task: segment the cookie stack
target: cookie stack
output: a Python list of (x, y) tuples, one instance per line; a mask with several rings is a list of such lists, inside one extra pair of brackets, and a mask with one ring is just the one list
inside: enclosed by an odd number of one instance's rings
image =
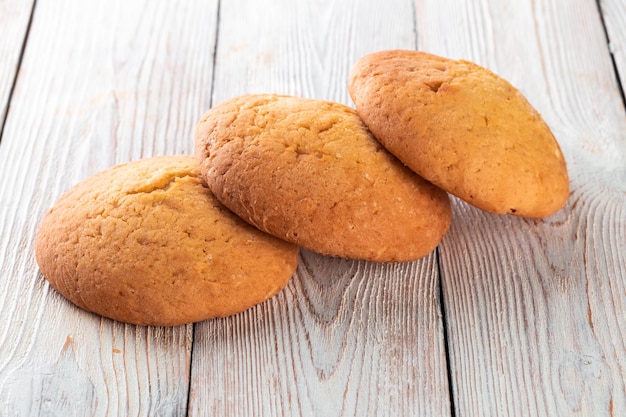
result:
[(195, 134), (196, 156), (169, 156), (130, 162), (96, 174), (65, 193), (43, 219), (36, 240), (36, 257), (43, 273), (53, 287), (79, 307), (119, 321), (147, 325), (173, 325), (232, 315), (272, 297), (285, 286), (297, 267), (299, 246), (325, 255), (381, 262), (411, 261), (427, 255), (438, 245), (452, 222), (448, 192), (490, 213), (502, 213), (543, 218), (563, 207), (568, 194), (568, 178), (564, 158), (548, 126), (517, 89), (498, 76), (474, 64), (412, 51), (383, 51), (360, 58), (350, 74), (349, 89), (357, 110), (332, 102), (277, 95), (247, 95), (230, 99), (210, 109), (198, 123)]

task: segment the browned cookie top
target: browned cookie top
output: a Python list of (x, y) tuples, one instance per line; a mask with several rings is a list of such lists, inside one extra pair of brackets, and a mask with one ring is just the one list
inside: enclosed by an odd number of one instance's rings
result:
[(323, 254), (377, 261), (402, 261), (416, 259), (429, 253), (436, 247), (449, 226), (451, 215), (448, 197), (444, 192), (413, 173), (380, 146), (353, 110), (343, 105), (324, 101), (277, 95), (246, 95), (223, 102), (206, 113), (196, 128), (196, 150), (201, 162), (201, 171), (212, 191), (221, 202), (247, 221), (268, 233)]
[(508, 213), (522, 216), (543, 217), (553, 213), (564, 205), (569, 193), (569, 184), (565, 161), (558, 144), (546, 123), (520, 92), (503, 79), (488, 70), (470, 62), (452, 60), (421, 52), (393, 50), (374, 53), (361, 58), (350, 72), (349, 89), (359, 115), (377, 139), (391, 152), (417, 173), (447, 191), (482, 209), (495, 213)]
[(220, 204), (202, 182), (194, 156), (172, 156), (146, 159), (123, 164), (93, 175), (64, 194), (43, 219), (36, 240), (36, 256), (43, 274), (60, 293), (82, 308), (119, 321), (148, 325), (174, 325), (234, 314), (265, 300), (282, 289), (294, 272), (298, 259), (297, 247), (266, 234), (248, 225)]

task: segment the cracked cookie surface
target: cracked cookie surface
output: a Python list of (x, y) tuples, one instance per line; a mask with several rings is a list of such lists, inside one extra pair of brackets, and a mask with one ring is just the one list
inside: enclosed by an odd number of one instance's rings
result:
[(565, 160), (558, 144), (546, 123), (521, 93), (505, 80), (488, 70), (470, 62), (461, 60), (457, 61), (421, 52), (396, 50), (378, 52), (364, 56), (353, 66), (349, 81), (349, 90), (359, 115), (378, 140), (415, 172), (454, 195), (486, 211), (532, 217), (546, 217), (564, 206), (569, 193), (569, 183)]
[(201, 171), (212, 191), (221, 202), (251, 224), (277, 237), (326, 255), (375, 261), (406, 261), (423, 257), (435, 248), (448, 228), (451, 220), (450, 204), (446, 194), (405, 167), (373, 138), (352, 108), (336, 103), (288, 96), (268, 95), (245, 95), (228, 100), (210, 109), (198, 124), (195, 134), (196, 152), (201, 162)]
[(196, 158), (192, 156), (168, 156), (145, 159), (120, 165), (93, 175), (64, 194), (42, 220), (36, 239), (36, 257), (42, 272), (54, 288), (81, 308), (124, 322), (147, 325), (175, 325), (235, 314), (269, 298), (285, 286), (295, 270), (298, 260), (298, 248), (249, 226), (218, 202), (201, 179)]

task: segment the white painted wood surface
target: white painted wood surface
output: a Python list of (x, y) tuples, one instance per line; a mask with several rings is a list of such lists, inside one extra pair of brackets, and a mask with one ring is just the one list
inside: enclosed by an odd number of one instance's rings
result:
[[(610, 52), (623, 81), (626, 74), (626, 3), (622, 0), (591, 0), (479, 1), (429, 0), (270, 0), (109, 1), (83, 0), (37, 0), (22, 64), (17, 68), (32, 2), (0, 0), (0, 109), (9, 108), (0, 148), (0, 416), (74, 415), (117, 416), (299, 415), (308, 416), (626, 416), (626, 117)], [(90, 174), (119, 162), (155, 155), (193, 152), (192, 131), (199, 116), (213, 103), (246, 92), (276, 92), (350, 103), (346, 87), (349, 68), (364, 53), (387, 48), (416, 48), (448, 56), (471, 59), (498, 72), (523, 91), (544, 116), (561, 143), (570, 167), (572, 191), (567, 207), (546, 221), (489, 215), (455, 200), (453, 225), (437, 253), (415, 263), (388, 265), (328, 258), (305, 251), (294, 279), (277, 297), (237, 316), (172, 328), (137, 327), (118, 323), (78, 310), (48, 287), (36, 268), (31, 246), (39, 219), (65, 189)], [(11, 96), (11, 86), (17, 70), (20, 74)]]
[(14, 82), (23, 46), (26, 39), (27, 31), (32, 8), (32, 1), (16, 0), (0, 0), (0, 132), (5, 118), (10, 95)]
[(62, 192), (88, 175), (119, 162), (157, 154), (191, 152), (193, 123), (209, 103), (217, 2), (197, 1), (179, 9), (172, 2), (39, 0), (36, 4), (31, 30), (0, 146), (0, 220), (0, 406), (0, 416), (58, 415), (63, 416), (168, 416), (185, 414), (188, 391), (192, 325), (170, 328), (150, 328), (125, 325), (77, 310), (49, 287), (38, 272), (33, 255), (33, 238), (40, 218)]
[(449, 416), (449, 403), (438, 301), (439, 292), (434, 256), (424, 261), (393, 266), (326, 258), (304, 251), (296, 277), (276, 299), (231, 319), (204, 322), (197, 326), (194, 335), (190, 406), (190, 416), (216, 415), (375, 416)]
[(621, 76), (622, 84), (622, 89), (625, 88), (626, 80), (626, 3), (622, 0), (599, 0), (599, 4), (602, 14), (603, 20), (606, 26), (606, 31), (609, 43), (609, 49), (613, 55), (616, 68)]
[[(196, 325), (192, 358), (190, 414), (196, 416), (216, 415), (393, 416), (440, 416), (449, 414), (450, 408), (440, 309), (436, 262), (433, 256), (413, 264), (385, 265), (337, 260), (303, 252), (297, 274), (284, 292), (267, 304), (230, 319), (204, 322)], [(346, 85), (350, 66), (364, 53), (387, 48), (416, 48), (412, 5), (405, 1), (336, 1), (316, 2), (283, 0), (270, 2), (230, 1), (221, 3), (213, 96), (216, 102), (248, 92), (273, 92), (350, 103)]]
[[(626, 159), (626, 119), (596, 3), (588, 0), (565, 1), (505, 2), (492, 0), (483, 2), (430, 1), (418, 2), (419, 47), (443, 55), (468, 58), (491, 68), (518, 86), (541, 112), (564, 148), (571, 176), (571, 194), (566, 209), (543, 221), (486, 215), (461, 203), (455, 204), (455, 220), (441, 247), (442, 278), (454, 401), (455, 415), (511, 416), (626, 416)], [(624, 2), (613, 2), (617, 12), (624, 13)]]

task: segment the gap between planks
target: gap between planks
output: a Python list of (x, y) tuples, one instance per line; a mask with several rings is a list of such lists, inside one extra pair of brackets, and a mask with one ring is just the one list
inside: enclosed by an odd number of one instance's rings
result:
[(618, 89), (621, 96), (622, 102), (626, 109), (626, 96), (624, 90), (624, 86), (622, 82), (621, 77), (617, 65), (614, 51), (611, 45), (611, 37), (608, 30), (603, 9), (601, 4), (602, 0), (596, 0), (596, 4), (604, 33), (606, 40), (607, 46), (609, 51)]
[(24, 54), (27, 45), (37, 0), (33, 0), (26, 27), (22, 43), (18, 57), (14, 74), (7, 96), (4, 114), (0, 115), (0, 142), (2, 141), (4, 129), (9, 112), (11, 100), (15, 89)]

